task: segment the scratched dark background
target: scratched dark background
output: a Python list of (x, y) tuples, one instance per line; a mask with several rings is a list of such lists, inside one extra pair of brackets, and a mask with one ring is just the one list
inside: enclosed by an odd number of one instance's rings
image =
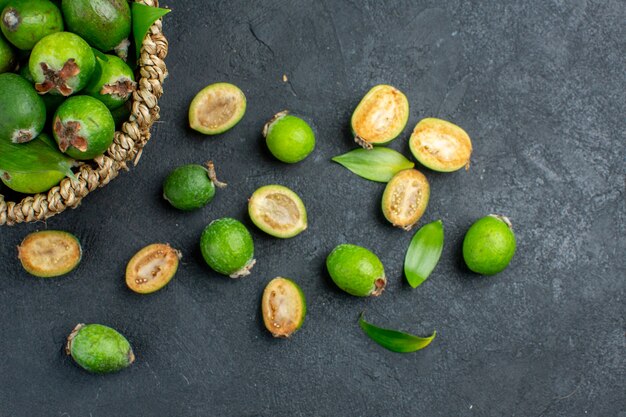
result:
[[(626, 416), (624, 342), (625, 232), (626, 3), (620, 0), (472, 1), (168, 1), (173, 12), (166, 17), (165, 30), (170, 42), (169, 75), (161, 104), (162, 116), (138, 166), (84, 200), (81, 207), (43, 223), (0, 228), (0, 417), (194, 416)], [(391, 228), (378, 209), (384, 185), (360, 179), (329, 159), (354, 147), (349, 135), (349, 116), (363, 94), (377, 83), (391, 83), (406, 92), (411, 104), (411, 118), (403, 134), (390, 146), (409, 155), (407, 139), (416, 122), (427, 115), (446, 118), (466, 128), (474, 142), (471, 171), (442, 174), (424, 170), (432, 186), (431, 203), (422, 221), (444, 219), (446, 242), (441, 262), (429, 280), (415, 291), (402, 281), (402, 262), (411, 234)], [(138, 356), (135, 365), (119, 374), (95, 377), (79, 369), (62, 352), (65, 337), (77, 322), (98, 322), (117, 328), (130, 339)], [(238, 217), (251, 227), (258, 261), (252, 276), (236, 281), (216, 275), (200, 259), (197, 239), (208, 221), (224, 216)], [(466, 271), (459, 253), (463, 236), (473, 220), (493, 212), (510, 216), (516, 231), (519, 249), (509, 268), (497, 277), (481, 278)], [(15, 260), (15, 247), (28, 232), (49, 228), (69, 230), (81, 238), (86, 253), (80, 268), (64, 278), (45, 280), (28, 276)], [(336, 289), (325, 272), (324, 261), (331, 248), (344, 241), (364, 245), (380, 255), (390, 279), (388, 290), (378, 299), (355, 299)], [(246, 199), (257, 187), (272, 183), (285, 184), (301, 194), (310, 215), (310, 229), (288, 241), (273, 239), (253, 227), (246, 215)], [(218, 80), (239, 85), (248, 97), (247, 115), (234, 129), (219, 137), (204, 137), (185, 128), (188, 104), (198, 89)], [(162, 178), (177, 165), (214, 159), (222, 179), (230, 183), (207, 208), (186, 215), (171, 208), (160, 198)], [(310, 310), (303, 328), (290, 340), (272, 340), (261, 324), (258, 305), (265, 284), (278, 274), (296, 279), (306, 294)], [(259, 133), (266, 118), (286, 107), (310, 120), (317, 134), (317, 149), (305, 162), (288, 166), (271, 158)], [(145, 297), (129, 292), (123, 281), (125, 264), (138, 249), (152, 242), (169, 242), (185, 254), (176, 278), (162, 291)], [(372, 343), (357, 326), (358, 315), (364, 309), (372, 322), (425, 335), (437, 329), (438, 336), (429, 348), (413, 354), (393, 354)]]

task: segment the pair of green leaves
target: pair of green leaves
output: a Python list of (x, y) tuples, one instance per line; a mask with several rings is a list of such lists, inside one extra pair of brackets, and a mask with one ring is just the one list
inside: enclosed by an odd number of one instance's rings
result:
[(340, 164), (357, 175), (372, 181), (387, 183), (397, 173), (403, 170), (413, 168), (415, 164), (409, 160), (400, 153), (392, 149), (381, 147), (375, 147), (370, 150), (359, 148), (342, 155), (332, 158), (332, 160)]
[(422, 349), (428, 346), (437, 335), (435, 330), (431, 336), (424, 338), (407, 333), (390, 329), (382, 328), (366, 322), (361, 313), (359, 324), (363, 331), (374, 341), (383, 347), (393, 352), (404, 353), (414, 352)]
[(46, 134), (40, 134), (37, 138), (27, 143), (19, 144), (15, 144), (8, 141), (0, 141), (0, 173), (14, 174), (33, 173), (40, 173), (54, 171), (62, 173), (69, 177), (74, 178), (71, 168), (75, 162), (61, 153), (51, 139)]
[(153, 7), (133, 2), (131, 6), (133, 37), (135, 44), (136, 59), (139, 59), (141, 46), (145, 37), (153, 23), (171, 11), (172, 10), (154, 7)]

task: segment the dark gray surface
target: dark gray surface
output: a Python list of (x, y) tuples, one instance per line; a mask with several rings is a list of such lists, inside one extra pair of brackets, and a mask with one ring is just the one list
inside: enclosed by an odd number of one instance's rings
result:
[[(43, 223), (0, 229), (0, 352), (0, 416), (603, 416), (626, 416), (624, 393), (625, 165), (626, 4), (622, 0), (517, 2), (423, 1), (323, 1), (171, 1), (165, 29), (170, 41), (169, 71), (161, 119), (138, 167), (87, 198), (80, 208)], [(425, 171), (433, 187), (431, 201), (423, 222), (443, 218), (447, 240), (441, 262), (429, 280), (415, 291), (402, 281), (402, 260), (411, 235), (387, 225), (378, 208), (384, 186), (357, 177), (328, 159), (353, 148), (348, 132), (348, 118), (361, 96), (376, 83), (391, 83), (407, 93), (412, 113), (404, 134), (390, 146), (408, 155), (407, 136), (420, 117), (439, 116), (463, 126), (474, 140), (471, 171), (443, 174)], [(77, 322), (97, 322), (113, 326), (128, 336), (137, 354), (137, 364), (122, 373), (101, 377), (82, 372), (62, 352), (64, 337)], [(211, 219), (231, 215), (249, 224), (255, 240), (258, 263), (252, 275), (237, 282), (215, 275), (202, 263), (196, 243), (203, 228)], [(478, 278), (463, 267), (459, 252), (463, 234), (475, 219), (492, 212), (510, 215), (518, 237), (518, 252), (508, 270), (493, 278)], [(28, 232), (47, 228), (69, 230), (81, 237), (86, 254), (78, 270), (64, 278), (43, 281), (24, 274), (15, 258), (15, 247)], [(282, 183), (300, 193), (310, 213), (310, 230), (289, 241), (274, 240), (251, 226), (246, 214), (246, 199), (259, 185)], [(327, 252), (342, 241), (363, 244), (380, 255), (391, 282), (379, 299), (355, 299), (336, 290), (324, 269)], [(202, 137), (185, 128), (188, 103), (200, 88), (217, 80), (237, 83), (248, 97), (248, 112), (238, 127), (217, 138)], [(160, 199), (161, 180), (177, 165), (211, 159), (215, 160), (221, 177), (230, 184), (207, 208), (187, 215), (174, 210)], [(295, 278), (307, 295), (310, 310), (303, 328), (290, 340), (272, 340), (261, 325), (258, 302), (264, 285), (277, 274)], [(291, 166), (274, 161), (266, 150), (259, 133), (264, 120), (285, 107), (307, 116), (317, 131), (317, 149), (305, 162)], [(140, 296), (127, 291), (122, 277), (127, 260), (142, 246), (166, 240), (184, 252), (183, 265), (170, 285), (154, 295)], [(358, 313), (364, 310), (371, 321), (425, 335), (436, 329), (439, 335), (428, 349), (408, 356), (388, 352), (369, 341), (356, 324)]]

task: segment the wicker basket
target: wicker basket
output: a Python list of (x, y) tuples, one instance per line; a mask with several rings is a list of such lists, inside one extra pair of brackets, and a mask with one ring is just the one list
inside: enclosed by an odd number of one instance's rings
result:
[[(117, 176), (120, 171), (127, 169), (127, 163), (133, 161), (135, 165), (140, 157), (144, 146), (150, 138), (150, 129), (153, 123), (159, 119), (158, 99), (162, 96), (162, 85), (168, 73), (164, 61), (168, 51), (168, 43), (162, 32), (162, 23), (159, 19), (150, 29), (141, 46), (141, 53), (138, 65), (137, 88), (131, 99), (132, 106), (130, 119), (122, 125), (121, 131), (116, 131), (113, 143), (104, 155), (97, 157), (94, 161), (79, 167), (75, 179), (66, 178), (46, 193), (26, 197), (19, 202), (5, 201), (4, 195), (0, 194), (0, 225), (13, 225), (19, 223), (41, 221), (60, 213), (69, 208), (76, 208), (83, 198), (96, 189), (104, 186)], [(135, 2), (151, 6), (158, 6), (158, 0), (134, 0)]]

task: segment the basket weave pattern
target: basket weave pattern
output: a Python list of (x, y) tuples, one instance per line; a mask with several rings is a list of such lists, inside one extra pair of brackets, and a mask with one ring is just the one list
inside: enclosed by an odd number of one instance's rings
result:
[[(162, 32), (162, 23), (159, 19), (151, 28), (143, 41), (138, 67), (137, 88), (131, 99), (131, 116), (115, 134), (113, 143), (104, 155), (98, 157), (92, 162), (79, 166), (75, 179), (66, 178), (46, 193), (26, 197), (19, 202), (5, 201), (4, 195), (0, 194), (0, 226), (28, 222), (41, 221), (60, 213), (66, 209), (77, 207), (83, 198), (96, 189), (106, 185), (119, 174), (120, 170), (126, 170), (128, 161), (137, 163), (144, 146), (150, 138), (150, 129), (153, 123), (159, 119), (159, 111), (158, 100), (163, 92), (162, 85), (168, 73), (164, 61), (168, 51), (168, 43)], [(158, 6), (158, 0), (135, 0), (135, 2), (151, 6)]]

